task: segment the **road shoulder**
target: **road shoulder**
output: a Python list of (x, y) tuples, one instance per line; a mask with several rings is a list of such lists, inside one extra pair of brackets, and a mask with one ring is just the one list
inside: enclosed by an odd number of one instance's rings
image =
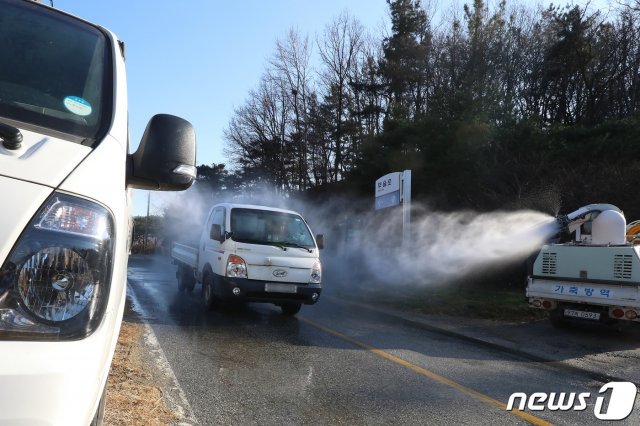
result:
[(533, 361), (554, 364), (564, 368), (579, 370), (601, 381), (631, 381), (640, 385), (640, 327), (629, 327), (622, 330), (614, 330), (603, 327), (575, 327), (564, 329), (558, 329), (551, 326), (547, 320), (539, 320), (518, 322), (415, 313), (380, 305), (341, 298), (325, 297), (325, 299), (348, 304), (355, 308), (373, 310), (381, 314), (389, 315), (431, 331), (467, 340)]
[(105, 424), (112, 425), (159, 425), (174, 424), (178, 422), (180, 416), (167, 406), (164, 389), (158, 384), (157, 376), (146, 367), (143, 359), (147, 357), (149, 349), (144, 343), (145, 324), (123, 321), (107, 384), (107, 397), (105, 413)]
[[(199, 424), (168, 362), (152, 328), (141, 315), (128, 308), (124, 316), (107, 386), (107, 401), (105, 413), (105, 423), (111, 426), (148, 425), (195, 425)], [(135, 295), (130, 287), (127, 294), (128, 306), (135, 305)]]

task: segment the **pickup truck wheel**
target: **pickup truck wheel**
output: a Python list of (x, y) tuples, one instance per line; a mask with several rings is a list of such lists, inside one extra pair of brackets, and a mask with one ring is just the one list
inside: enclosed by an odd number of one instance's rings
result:
[(301, 303), (286, 303), (280, 306), (283, 314), (288, 316), (292, 316), (296, 314), (300, 311), (301, 307)]
[(179, 266), (176, 275), (178, 283), (178, 292), (185, 292), (189, 293), (193, 291), (196, 282), (193, 276), (193, 272), (188, 268), (183, 266)]
[(190, 268), (186, 268), (182, 268), (183, 273), (182, 278), (184, 289), (185, 292), (190, 293), (193, 291), (196, 281), (193, 272)]
[(212, 310), (217, 306), (217, 302), (215, 298), (213, 284), (213, 277), (209, 272), (203, 277), (202, 289), (202, 293), (205, 306), (208, 310)]
[(177, 272), (176, 270), (176, 275), (178, 288), (178, 292), (183, 292), (185, 289), (183, 278), (183, 268), (180, 266), (179, 266)]

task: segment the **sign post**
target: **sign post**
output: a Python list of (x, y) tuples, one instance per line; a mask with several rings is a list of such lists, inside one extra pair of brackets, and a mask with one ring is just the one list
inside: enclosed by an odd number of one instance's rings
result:
[(396, 172), (387, 174), (376, 180), (375, 189), (375, 209), (378, 210), (399, 205), (401, 202), (403, 206), (403, 244), (407, 244), (410, 240), (410, 228), (411, 216), (410, 212), (411, 204), (411, 170), (406, 170), (403, 172)]
[(403, 245), (408, 245), (411, 240), (411, 170), (406, 170), (401, 174), (403, 175), (402, 184), (403, 215)]

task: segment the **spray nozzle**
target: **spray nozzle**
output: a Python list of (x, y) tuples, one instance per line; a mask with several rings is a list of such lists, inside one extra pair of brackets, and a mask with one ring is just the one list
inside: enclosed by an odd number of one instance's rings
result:
[(558, 215), (557, 217), (556, 215), (556, 220), (560, 229), (559, 231), (563, 233), (568, 233), (569, 231), (569, 225), (571, 221), (571, 219), (569, 219), (568, 215)]

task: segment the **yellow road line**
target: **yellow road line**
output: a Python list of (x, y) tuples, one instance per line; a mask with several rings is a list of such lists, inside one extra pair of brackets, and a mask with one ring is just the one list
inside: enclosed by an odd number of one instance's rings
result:
[[(298, 316), (298, 319), (310, 325), (355, 345), (390, 361), (408, 368), (417, 373), (437, 381), (491, 405), (506, 411), (506, 404), (491, 397), (467, 387), (445, 377), (393, 355), (389, 353), (348, 336), (319, 324), (311, 320)], [(548, 426), (553, 424), (547, 421), (519, 410), (513, 409), (511, 413), (534, 425), (541, 426)]]

